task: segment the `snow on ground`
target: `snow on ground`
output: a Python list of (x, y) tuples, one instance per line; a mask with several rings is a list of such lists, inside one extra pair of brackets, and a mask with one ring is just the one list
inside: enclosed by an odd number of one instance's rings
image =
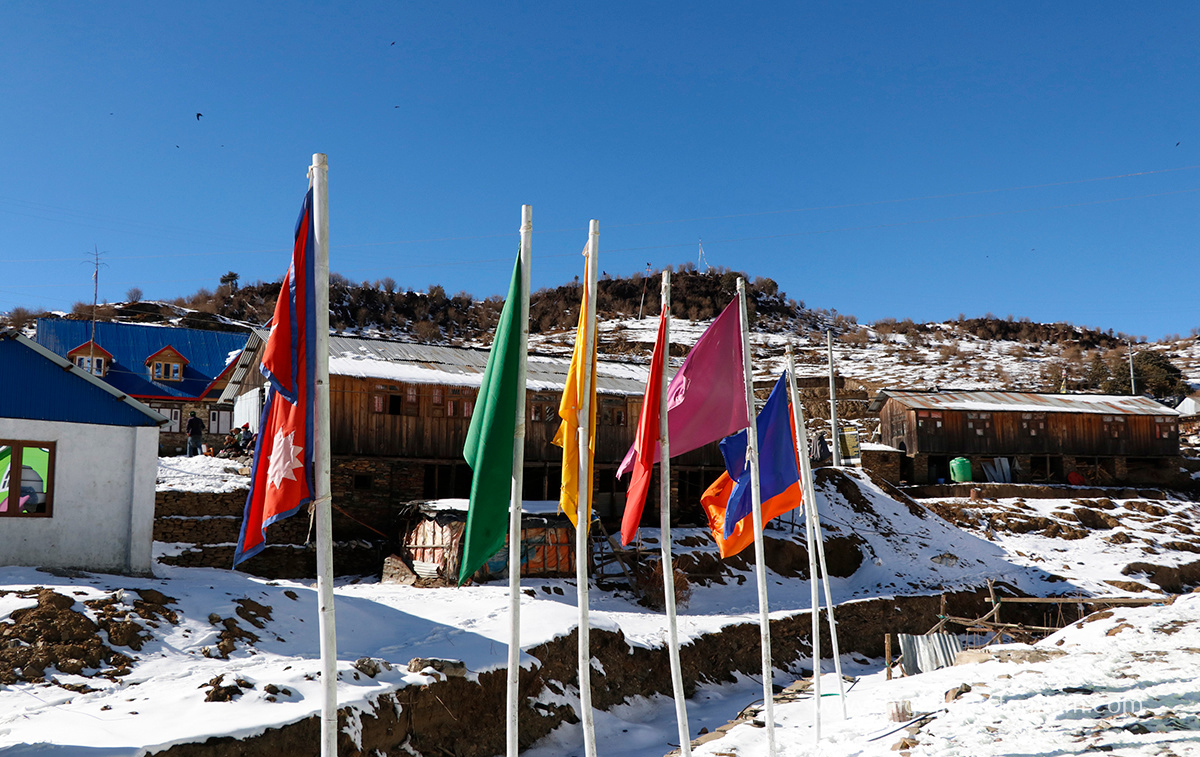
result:
[[(38, 601), (31, 588), (44, 586), (76, 601), (71, 608), (99, 624), (104, 600), (149, 638), (140, 651), (109, 645), (137, 659), (128, 675), (71, 675), (47, 666), (47, 683), (0, 684), (0, 755), (141, 756), (174, 743), (204, 740), (209, 735), (247, 736), (319, 711), (317, 604), (311, 581), (267, 581), (231, 571), (157, 566), (154, 578), (47, 573), (25, 568), (0, 568), (0, 629)], [(1196, 649), (1200, 649), (1200, 597), (1186, 597), (1170, 608), (1116, 611), (1108, 620), (1066, 630), (1049, 642), (1075, 655), (1025, 667), (988, 663), (886, 683), (864, 660), (844, 656), (848, 672), (865, 676), (849, 693), (850, 721), (827, 716), (822, 754), (883, 754), (899, 737), (866, 740), (893, 727), (884, 716), (886, 702), (908, 698), (916, 711), (941, 710), (944, 691), (966, 681), (975, 688), (921, 732), (915, 754), (1075, 753), (1087, 745), (1161, 744), (1188, 731), (1148, 735), (1118, 728), (1137, 721), (1151, 731), (1195, 723)], [(1192, 559), (1186, 549), (1166, 550), (1162, 531), (1196, 516), (1193, 502), (1113, 500), (1110, 512), (1123, 523), (1070, 539), (988, 527), (1019, 512), (1068, 525), (1076, 503), (1067, 499), (958, 504), (968, 534), (917, 505), (897, 500), (860, 472), (818, 474), (818, 499), (827, 538), (856, 538), (864, 560), (856, 572), (831, 581), (837, 601), (980, 585), (985, 578), (998, 578), (1033, 594), (1120, 593), (1104, 581), (1124, 578), (1122, 566), (1156, 548), (1158, 564)], [(412, 657), (461, 658), (472, 676), (506, 664), (507, 591), (501, 583), (453, 589), (428, 589), (346, 580), (337, 586), (340, 704), (364, 706), (385, 691), (432, 680), (406, 668)], [(658, 757), (678, 741), (670, 699), (653, 696), (596, 715), (604, 755)], [(744, 580), (694, 587), (691, 602), (681, 610), (680, 635), (683, 642), (737, 623), (757, 622), (757, 600), (750, 571)], [(572, 580), (523, 581), (521, 644), (525, 649), (570, 633), (578, 619)], [(666, 637), (663, 615), (636, 604), (629, 595), (592, 590), (592, 626), (622, 632), (633, 646), (663, 647)], [(749, 677), (725, 686), (702, 685), (688, 705), (693, 734), (722, 724), (759, 696), (762, 684)], [(227, 460), (166, 458), (160, 461), (159, 487), (218, 490), (232, 485)], [(811, 701), (779, 706), (781, 755), (812, 754)], [(770, 571), (768, 583), (773, 618), (804, 610), (810, 601), (807, 581)], [(762, 755), (762, 730), (740, 726), (696, 754)], [(528, 752), (535, 757), (580, 753), (578, 726), (563, 726)], [(138, 591), (151, 588), (173, 599), (174, 622), (137, 613)], [(1154, 717), (1138, 718), (1124, 713), (1106, 720), (1095, 704), (1137, 699)], [(679, 529), (680, 555), (708, 550), (703, 529)], [(367, 656), (391, 664), (372, 679), (354, 669), (354, 661)], [(236, 704), (204, 701), (214, 691), (236, 684)], [(1065, 686), (1089, 687), (1096, 695), (1062, 693)], [(643, 531), (644, 546), (655, 549), (656, 530)], [(784, 538), (794, 527), (785, 522), (770, 535)], [(1103, 636), (1122, 621), (1131, 627)], [(1110, 537), (1128, 531), (1129, 542)]]
[(249, 476), (238, 473), (243, 464), (233, 460), (198, 455), (193, 457), (160, 457), (157, 474), (157, 491), (168, 491), (228, 492), (249, 487)]
[[(1171, 605), (1108, 610), (1090, 616), (1031, 647), (1055, 656), (1040, 662), (1018, 663), (990, 660), (887, 681), (882, 670), (861, 677), (846, 695), (847, 718), (843, 721), (836, 697), (821, 702), (822, 741), (816, 746), (812, 698), (776, 706), (778, 755), (785, 757), (822, 754), (826, 757), (892, 755), (903, 736), (912, 738), (911, 756), (1064, 755), (1104, 752), (1120, 755), (1192, 755), (1200, 753), (1200, 692), (1195, 683), (1200, 676), (1200, 595), (1185, 595)], [(735, 726), (725, 737), (702, 745), (692, 754), (758, 757), (767, 754), (765, 730), (748, 724)], [(888, 718), (889, 704), (907, 701), (914, 715), (930, 713), (932, 718), (912, 735)], [(965, 683), (971, 690), (947, 704), (945, 694)], [(821, 681), (825, 692), (836, 689), (836, 680), (827, 673)], [(1008, 649), (1031, 649), (1022, 645), (1004, 645)]]

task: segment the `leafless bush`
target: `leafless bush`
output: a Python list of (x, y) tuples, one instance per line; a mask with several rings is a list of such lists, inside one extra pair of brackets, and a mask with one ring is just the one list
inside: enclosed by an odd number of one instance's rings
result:
[[(652, 563), (652, 568), (644, 563), (640, 564), (635, 574), (635, 578), (644, 603), (653, 609), (662, 611), (665, 607), (664, 584), (662, 562), (659, 560)], [(686, 575), (682, 570), (674, 568), (674, 590), (676, 606), (686, 606), (690, 598), (692, 590)]]

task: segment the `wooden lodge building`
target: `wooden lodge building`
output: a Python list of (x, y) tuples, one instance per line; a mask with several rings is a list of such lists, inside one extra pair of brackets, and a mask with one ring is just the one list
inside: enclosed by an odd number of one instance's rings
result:
[(958, 457), (970, 459), (973, 481), (986, 481), (985, 468), (1003, 460), (1014, 482), (1066, 483), (1073, 472), (1091, 485), (1128, 484), (1161, 485), (1175, 483), (1180, 471), (1179, 413), (1144, 396), (1071, 395), (981, 391), (914, 391), (881, 389), (869, 408), (880, 416), (880, 442), (901, 451), (900, 479), (917, 485), (951, 481), (951, 460)]
[[(488, 357), (487, 350), (330, 335), (331, 484), (335, 505), (352, 506), (356, 516), (378, 523), (402, 504), (424, 500), (469, 497), (471, 470), (461, 455)], [(616, 480), (616, 470), (634, 440), (649, 368), (645, 364), (598, 361), (598, 402), (593, 507), (606, 523), (620, 522), (628, 479)], [(569, 356), (530, 355), (528, 364), (523, 498), (532, 501), (558, 500), (561, 479), (561, 449), (550, 444), (560, 424), (557, 412), (569, 365)], [(716, 444), (672, 460), (672, 479), (682, 521), (703, 522), (699, 496), (725, 468)], [(256, 329), (237, 363), (223, 399), (235, 402), (235, 423), (249, 422), (256, 432), (265, 389), (258, 367), (267, 332)], [(646, 506), (645, 523), (658, 523), (656, 483)]]

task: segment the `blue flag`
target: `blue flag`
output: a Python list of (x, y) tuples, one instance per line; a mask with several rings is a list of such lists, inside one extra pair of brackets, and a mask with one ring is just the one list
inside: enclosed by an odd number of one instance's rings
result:
[[(765, 502), (781, 494), (799, 481), (793, 435), (789, 414), (786, 370), (779, 378), (757, 420), (761, 501)], [(731, 537), (738, 521), (752, 514), (751, 472), (747, 464), (747, 432), (744, 430), (721, 440), (720, 447), (729, 476), (736, 482), (725, 512), (724, 535), (726, 539)]]

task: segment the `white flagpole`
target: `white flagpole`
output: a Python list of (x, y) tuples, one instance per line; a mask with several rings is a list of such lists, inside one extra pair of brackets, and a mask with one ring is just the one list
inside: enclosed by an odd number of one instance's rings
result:
[(313, 217), (315, 248), (314, 275), (316, 319), (315, 347), (316, 413), (317, 436), (314, 454), (315, 516), (319, 609), (319, 624), (323, 697), (321, 723), (321, 757), (337, 757), (337, 661), (333, 582), (330, 471), (331, 456), (330, 452), (328, 340), (329, 292), (328, 235), (328, 170), (326, 154), (316, 153), (310, 169), (313, 185)]
[[(840, 652), (833, 604), (821, 529), (813, 482), (813, 475), (806, 452), (801, 451), (801, 458), (804, 471), (804, 495), (807, 519), (811, 521), (820, 567), (821, 578), (823, 586), (835, 668), (842, 708), (843, 719), (847, 718), (847, 709), (844, 682), (840, 660)], [(804, 420), (803, 409), (797, 405), (799, 416), (798, 432), (806, 439), (807, 433), (803, 426)], [(814, 677), (819, 675), (819, 651), (814, 657)], [(814, 600), (814, 628), (818, 627), (815, 619), (819, 610), (817, 604)], [(819, 691), (819, 680), (815, 685), (815, 693)]]
[(518, 396), (513, 451), (513, 469), (510, 496), (509, 550), (510, 632), (508, 650), (506, 713), (506, 729), (507, 757), (517, 757), (519, 751), (518, 728), (520, 698), (519, 693), (520, 660), (521, 544), (523, 468), (525, 436), (525, 396), (529, 325), (529, 304), (532, 222), (532, 206), (523, 204), (520, 232), (521, 297), (520, 310), (520, 353), (522, 357), (518, 371)]
[(829, 630), (831, 639), (833, 659), (838, 683), (843, 719), (847, 718), (847, 708), (840, 656), (839, 644), (827, 566), (818, 510), (814, 495), (811, 503), (811, 517), (816, 537), (816, 542), (822, 577)]
[(664, 268), (662, 275), (661, 299), (665, 324), (664, 333), (662, 376), (659, 399), (660, 491), (660, 530), (661, 566), (663, 570), (664, 598), (669, 630), (668, 642), (673, 692), (675, 703), (680, 744), (680, 757), (690, 757), (690, 731), (686, 707), (686, 697), (682, 679), (674, 583), (671, 528), (671, 505), (669, 431), (667, 400), (670, 333), (670, 271)]
[(751, 473), (752, 495), (752, 509), (756, 566), (756, 576), (760, 609), (760, 625), (764, 698), (764, 716), (770, 757), (775, 757), (776, 753), (773, 696), (773, 666), (771, 660), (771, 650), (768, 601), (767, 596), (759, 466), (755, 399), (753, 389), (753, 377), (751, 363), (748, 318), (746, 301), (745, 280), (739, 276), (737, 286), (740, 307), (745, 391), (749, 425), (747, 430), (748, 462)]
[(582, 370), (582, 402), (578, 410), (578, 445), (579, 453), (578, 494), (576, 509), (576, 573), (579, 622), (578, 645), (578, 673), (580, 696), (581, 719), (586, 757), (595, 757), (596, 749), (591, 691), (590, 660), (589, 580), (588, 569), (590, 518), (591, 482), (589, 461), (590, 421), (590, 390), (595, 378), (592, 374), (592, 356), (595, 350), (598, 239), (599, 221), (593, 218), (590, 222), (586, 273), (587, 277), (588, 308), (585, 317), (585, 355)]
[[(811, 598), (810, 603), (811, 629), (810, 633), (813, 655), (814, 725), (816, 742), (820, 742), (821, 734), (820, 706), (821, 702), (821, 673), (819, 591), (817, 555), (812, 517), (805, 516), (806, 544), (809, 562)], [(796, 440), (796, 447), (800, 461), (803, 506), (807, 512), (812, 502), (811, 468), (809, 459), (804, 414), (799, 398), (795, 377), (795, 364), (791, 342), (787, 346), (787, 356), (790, 391)]]

